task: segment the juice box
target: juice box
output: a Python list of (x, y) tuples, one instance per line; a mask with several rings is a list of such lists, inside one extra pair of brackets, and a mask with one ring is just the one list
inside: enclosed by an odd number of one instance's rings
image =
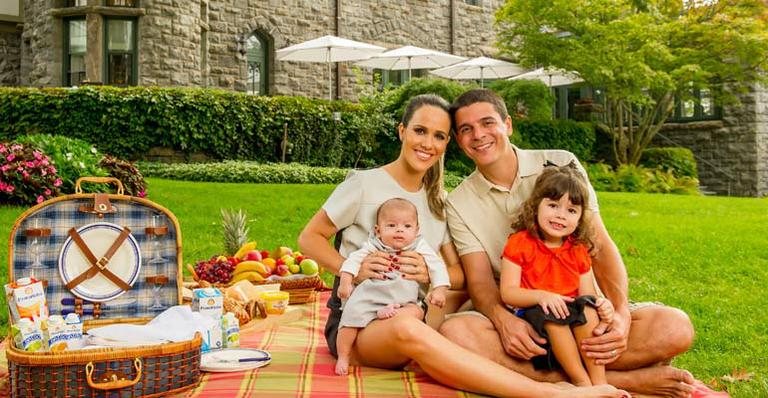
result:
[(201, 288), (193, 290), (193, 295), (192, 310), (200, 313), (218, 321), (221, 319), (223, 311), (223, 296), (220, 290), (213, 288)]
[(203, 335), (201, 350), (202, 352), (206, 352), (212, 350), (219, 349), (223, 348), (222, 334), (222, 330), (220, 322), (217, 322), (208, 330)]
[(19, 321), (11, 326), (11, 332), (15, 346), (20, 350), (32, 352), (43, 351), (45, 347), (44, 344), (42, 332), (35, 322), (27, 318), (21, 318)]
[(239, 322), (234, 313), (228, 311), (222, 318), (221, 322), (221, 326), (223, 337), (223, 343), (225, 348), (234, 348), (240, 346), (240, 335)]
[(33, 278), (21, 278), (14, 282), (4, 285), (6, 297), (12, 318), (12, 322), (17, 322), (24, 317), (31, 320), (41, 320), (47, 318), (48, 314), (48, 310), (43, 283)]
[(51, 315), (47, 321), (47, 329), (44, 334), (50, 351), (56, 352), (81, 348), (83, 335), (82, 330), (82, 324), (77, 314), (72, 313), (67, 315), (66, 321), (61, 315)]

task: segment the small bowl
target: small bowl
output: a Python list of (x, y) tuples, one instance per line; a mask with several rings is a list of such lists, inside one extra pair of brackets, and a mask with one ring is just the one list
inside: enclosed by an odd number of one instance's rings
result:
[(290, 296), (288, 292), (284, 291), (269, 291), (261, 293), (261, 296), (264, 301), (267, 314), (278, 315), (283, 314), (289, 304), (289, 300)]

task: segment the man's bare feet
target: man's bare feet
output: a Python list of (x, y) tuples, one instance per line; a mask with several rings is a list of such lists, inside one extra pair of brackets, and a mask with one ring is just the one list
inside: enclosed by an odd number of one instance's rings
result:
[(690, 396), (694, 389), (693, 383), (695, 379), (688, 371), (664, 365), (665, 366), (653, 366), (629, 371), (615, 372), (609, 372), (609, 382), (634, 394), (641, 394), (645, 396), (679, 398), (686, 398)]
[[(588, 387), (567, 387), (560, 393), (555, 394), (553, 398), (567, 397), (572, 398), (631, 398), (630, 394), (627, 392), (616, 388), (610, 385), (605, 384), (605, 385), (592, 386)], [(558, 385), (558, 387), (563, 388), (562, 386)]]
[(401, 308), (401, 305), (397, 303), (393, 304), (390, 304), (383, 308), (377, 311), (377, 315), (378, 319), (387, 319), (392, 317), (397, 313), (397, 309)]
[(335, 373), (338, 375), (347, 375), (348, 373), (349, 363), (348, 359), (344, 358), (338, 358), (335, 367)]

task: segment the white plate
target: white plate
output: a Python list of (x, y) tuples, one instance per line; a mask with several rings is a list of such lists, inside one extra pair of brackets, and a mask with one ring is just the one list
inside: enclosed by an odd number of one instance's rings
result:
[[(112, 257), (107, 265), (107, 269), (129, 285), (133, 285), (138, 277), (141, 266), (141, 258), (139, 246), (132, 234), (129, 234)], [(97, 222), (78, 228), (77, 232), (97, 259), (102, 257), (120, 234), (123, 228), (115, 224), (104, 222)], [(59, 254), (59, 271), (64, 285), (65, 285), (90, 268), (91, 264), (72, 239), (68, 236)], [(82, 299), (97, 302), (112, 300), (125, 292), (101, 273), (99, 273), (93, 277), (80, 283), (71, 292)]]
[[(225, 349), (210, 351), (202, 354), (200, 370), (211, 372), (231, 372), (244, 371), (265, 366), (271, 362), (271, 356), (267, 351), (256, 349), (236, 348)], [(247, 362), (237, 362), (242, 358), (261, 358), (266, 356), (266, 360)]]

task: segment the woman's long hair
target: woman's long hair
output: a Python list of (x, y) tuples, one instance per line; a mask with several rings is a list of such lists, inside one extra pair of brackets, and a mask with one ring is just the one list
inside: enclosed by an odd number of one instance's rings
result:
[(543, 199), (558, 200), (567, 193), (572, 204), (582, 206), (582, 214), (576, 229), (571, 235), (575, 242), (584, 244), (591, 252), (594, 248), (593, 233), (591, 226), (591, 210), (589, 206), (589, 191), (584, 178), (577, 169), (575, 163), (571, 163), (564, 166), (546, 166), (541, 175), (537, 178), (533, 192), (520, 208), (517, 214), (517, 218), (511, 227), (516, 231), (527, 230), (530, 235), (541, 240), (542, 234), (537, 221), (538, 215), (538, 208)]
[[(438, 160), (425, 174), (422, 180), (425, 189), (427, 193), (427, 199), (430, 210), (435, 217), (440, 220), (445, 220), (445, 203), (444, 178), (444, 152)], [(405, 109), (401, 122), (403, 126), (407, 126), (416, 111), (424, 106), (432, 106), (444, 110), (448, 116), (450, 104), (442, 97), (432, 94), (422, 94), (412, 98)], [(451, 131), (447, 132), (450, 138)]]

